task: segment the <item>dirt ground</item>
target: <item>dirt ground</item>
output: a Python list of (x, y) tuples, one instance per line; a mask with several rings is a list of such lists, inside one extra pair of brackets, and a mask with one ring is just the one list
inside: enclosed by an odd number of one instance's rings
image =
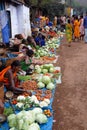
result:
[(87, 130), (87, 44), (84, 43), (84, 41), (77, 42), (73, 42), (71, 45), (71, 47), (68, 47), (66, 42), (64, 40), (61, 45), (58, 53), (59, 53), (60, 56), (57, 65), (61, 67), (62, 73), (62, 84), (58, 85), (56, 89), (53, 103), (54, 117), (53, 130)]

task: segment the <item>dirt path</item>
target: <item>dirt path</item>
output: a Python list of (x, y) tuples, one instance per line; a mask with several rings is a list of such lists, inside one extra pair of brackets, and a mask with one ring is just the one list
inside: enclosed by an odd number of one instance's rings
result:
[(59, 54), (60, 54), (58, 65), (59, 66), (61, 66), (62, 72), (62, 84), (60, 85), (56, 88), (55, 96), (53, 104), (54, 116), (54, 120), (56, 121), (53, 126), (53, 130), (87, 130), (87, 44), (84, 44), (84, 42), (79, 42), (81, 43), (72, 43), (72, 46), (70, 47), (67, 46), (66, 43), (61, 44), (60, 50)]

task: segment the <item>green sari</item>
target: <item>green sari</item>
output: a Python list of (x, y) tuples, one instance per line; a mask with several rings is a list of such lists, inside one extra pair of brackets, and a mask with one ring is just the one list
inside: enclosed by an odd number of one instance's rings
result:
[(66, 25), (66, 36), (67, 40), (69, 43), (72, 42), (72, 25), (68, 23)]

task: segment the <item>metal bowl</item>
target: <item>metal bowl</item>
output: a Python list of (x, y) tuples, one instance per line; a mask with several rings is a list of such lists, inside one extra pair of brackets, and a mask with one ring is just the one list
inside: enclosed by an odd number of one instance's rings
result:
[(14, 95), (12, 91), (8, 91), (5, 93), (5, 97), (8, 99), (11, 99)]

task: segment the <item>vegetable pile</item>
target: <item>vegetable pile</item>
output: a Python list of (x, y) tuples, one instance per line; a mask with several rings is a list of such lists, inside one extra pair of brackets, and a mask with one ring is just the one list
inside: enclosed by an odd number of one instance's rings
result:
[(33, 110), (25, 111), (24, 110), (15, 115), (16, 114), (13, 114), (9, 115), (7, 119), (9, 124), (10, 130), (17, 130), (15, 129), (20, 130), (40, 130), (40, 128), (39, 124), (42, 124), (47, 123), (48, 120), (46, 115), (44, 113), (42, 109), (40, 108), (34, 108)]

